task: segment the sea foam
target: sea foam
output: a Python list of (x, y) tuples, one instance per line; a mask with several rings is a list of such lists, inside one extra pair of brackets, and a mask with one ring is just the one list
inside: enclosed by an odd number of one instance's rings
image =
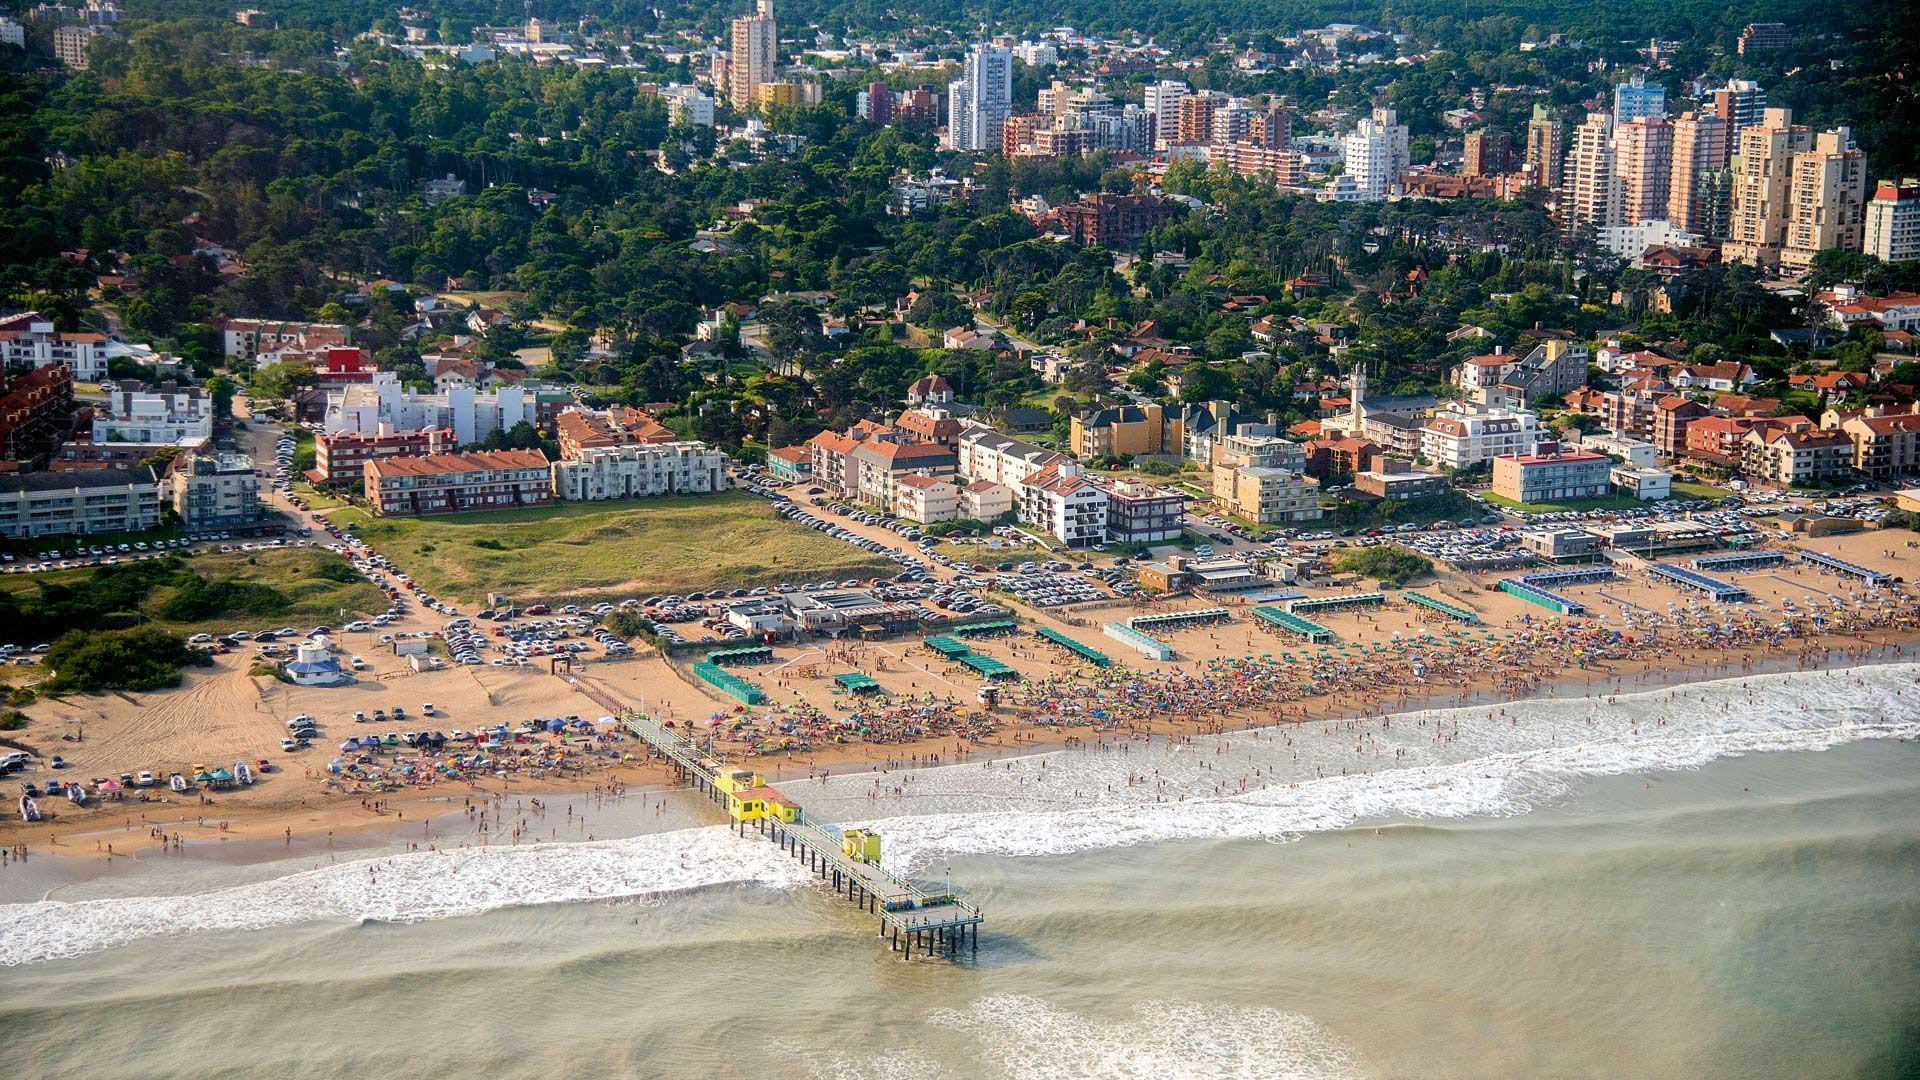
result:
[[(1181, 839), (1282, 839), (1371, 820), (1511, 815), (1563, 796), (1582, 777), (1695, 769), (1721, 758), (1758, 752), (1815, 751), (1863, 739), (1920, 739), (1920, 665), (1901, 664), (1834, 672), (1749, 677), (1602, 699), (1564, 699), (1403, 714), (1390, 725), (1331, 722), (1131, 748), (1129, 752), (1061, 751), (1013, 760), (916, 771), (911, 778), (857, 774), (789, 785), (811, 813), (843, 820), (879, 818), (890, 866), (910, 873), (955, 855), (1042, 856)], [(812, 880), (802, 865), (763, 840), (714, 826), (614, 840), (409, 853), (327, 866), (207, 894), (0, 905), (0, 967), (55, 960), (173, 933), (258, 929), (317, 920), (415, 920), (475, 914), (514, 905), (660, 898), (722, 884), (796, 888)], [(872, 788), (896, 783), (908, 796), (868, 798)], [(1234, 779), (1256, 770), (1260, 779), (1242, 793)]]

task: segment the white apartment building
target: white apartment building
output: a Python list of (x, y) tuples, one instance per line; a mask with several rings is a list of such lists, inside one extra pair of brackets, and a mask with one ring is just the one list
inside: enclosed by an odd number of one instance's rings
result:
[(735, 109), (744, 111), (753, 107), (759, 86), (773, 81), (778, 43), (778, 35), (772, 0), (757, 0), (755, 14), (734, 19), (731, 24), (732, 51), (728, 68), (728, 86), (731, 103)]
[(983, 44), (970, 49), (965, 60), (963, 78), (949, 85), (949, 117), (948, 144), (955, 150), (996, 152), (1000, 149), (1002, 125), (1012, 112), (1012, 53), (1006, 48)]
[(1593, 112), (1574, 131), (1573, 146), (1563, 165), (1564, 180), (1558, 210), (1564, 227), (1570, 235), (1591, 235), (1622, 223), (1622, 197), (1615, 165), (1612, 115), (1605, 112)]
[(451, 387), (443, 393), (423, 394), (404, 389), (394, 372), (377, 372), (370, 383), (354, 385), (330, 392), (322, 429), (328, 434), (347, 432), (376, 435), (384, 422), (393, 430), (452, 429), (456, 446), (471, 444), (495, 430), (509, 430), (521, 422), (535, 423), (537, 411), (534, 397), (519, 387), (503, 387), (487, 394), (470, 387)]
[(925, 524), (956, 520), (959, 515), (959, 489), (952, 481), (928, 475), (912, 474), (898, 478), (894, 483), (893, 504), (889, 509), (893, 516)]
[(1898, 182), (1882, 180), (1877, 183), (1871, 200), (1865, 205), (1864, 252), (1884, 262), (1896, 262), (1920, 259), (1920, 180), (1908, 178)]
[(108, 338), (102, 333), (59, 333), (51, 321), (35, 319), (26, 323), (25, 328), (0, 332), (0, 351), (7, 367), (40, 369), (57, 363), (69, 367), (77, 381), (96, 382), (107, 377)]
[(957, 444), (959, 475), (970, 481), (986, 481), (1019, 491), (1024, 480), (1046, 466), (1069, 459), (1064, 455), (1006, 436), (987, 428), (976, 428), (963, 433)]
[(1398, 123), (1395, 111), (1389, 108), (1376, 108), (1371, 116), (1360, 121), (1354, 131), (1345, 136), (1343, 143), (1344, 176), (1350, 178), (1358, 201), (1379, 201), (1384, 199), (1405, 174), (1410, 164), (1408, 127)]
[(96, 409), (92, 427), (92, 438), (95, 443), (117, 442), (159, 444), (204, 441), (213, 435), (212, 401), (202, 389), (167, 386), (118, 391), (109, 395), (105, 409)]
[(1189, 87), (1185, 82), (1162, 81), (1145, 86), (1143, 105), (1145, 111), (1153, 116), (1155, 124), (1154, 149), (1165, 151), (1172, 137), (1179, 100), (1192, 93)]
[(671, 85), (662, 89), (660, 96), (666, 100), (670, 126), (714, 127), (714, 99), (696, 87), (684, 85)]
[(160, 524), (161, 506), (160, 484), (149, 466), (127, 469), (117, 468), (76, 472), (40, 472), (0, 474), (0, 535), (11, 539), (137, 531), (155, 528)]
[(1503, 455), (1530, 454), (1539, 440), (1538, 415), (1531, 411), (1505, 408), (1456, 407), (1437, 414), (1423, 426), (1420, 435), (1421, 454), (1434, 465), (1457, 470), (1470, 468)]
[(289, 348), (303, 352), (312, 352), (330, 346), (351, 344), (351, 330), (344, 324), (310, 323), (255, 319), (229, 319), (222, 324), (224, 355), (237, 367), (251, 364), (258, 354), (278, 352)]
[(1094, 547), (1104, 543), (1107, 535), (1109, 495), (1082, 472), (1077, 462), (1062, 459), (1027, 477), (1021, 485), (1022, 496), (1021, 519), (1028, 526), (1051, 536), (1072, 548)]
[(697, 441), (651, 444), (632, 444), (581, 449), (575, 457), (550, 463), (554, 495), (572, 501), (591, 501), (677, 494), (700, 494), (724, 491), (728, 486), (728, 456)]

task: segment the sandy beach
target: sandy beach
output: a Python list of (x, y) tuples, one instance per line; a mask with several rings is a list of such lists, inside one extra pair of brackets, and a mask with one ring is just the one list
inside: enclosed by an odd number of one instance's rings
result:
[[(765, 692), (768, 704), (751, 710), (697, 682), (687, 670), (701, 652), (669, 659), (654, 652), (551, 674), (546, 667), (464, 667), (416, 673), (356, 634), (339, 642), (370, 665), (350, 687), (304, 688), (246, 674), (246, 658), (228, 655), (172, 691), (47, 699), (28, 709), (35, 722), (17, 738), (42, 755), (62, 754), (69, 769), (39, 769), (34, 778), (91, 779), (151, 768), (161, 783), (82, 807), (42, 798), (49, 821), (0, 823), (0, 844), (80, 856), (249, 840), (307, 840), (394, 829), (502, 799), (633, 792), (675, 783), (635, 739), (616, 737), (600, 719), (631, 708), (685, 726), (726, 760), (746, 763), (776, 779), (964, 761), (1086, 740), (1188, 735), (1283, 723), (1550, 695), (1598, 695), (1748, 672), (1795, 670), (1903, 657), (1920, 638), (1911, 600), (1901, 589), (1873, 591), (1790, 560), (1781, 567), (1723, 577), (1750, 590), (1750, 602), (1718, 606), (1623, 564), (1616, 580), (1556, 590), (1588, 606), (1585, 616), (1562, 617), (1486, 586), (1497, 578), (1446, 571), (1414, 588), (1478, 615), (1479, 626), (1464, 626), (1401, 600), (1315, 615), (1336, 637), (1325, 649), (1282, 636), (1247, 615), (1245, 604), (1183, 597), (1144, 608), (1117, 604), (1059, 612), (1015, 608), (1022, 622), (1014, 635), (968, 639), (969, 646), (1018, 672), (991, 710), (976, 701), (981, 678), (927, 649), (918, 638), (776, 646), (771, 662), (733, 670)], [(529, 734), (497, 751), (482, 769), (436, 770), (404, 747), (378, 757), (379, 783), (327, 772), (337, 744), (351, 737), (414, 730), (466, 731), (576, 716), (596, 730)], [(1148, 660), (1101, 634), (1100, 624), (1140, 614), (1226, 606), (1226, 620), (1157, 634), (1175, 650), (1171, 661)], [(1808, 546), (1900, 577), (1920, 553), (1889, 549), (1887, 537), (1868, 533), (1821, 539)], [(271, 763), (251, 787), (214, 793), (166, 791), (167, 773), (242, 761)], [(1033, 635), (1043, 625), (1108, 654), (1114, 665), (1102, 670)], [(292, 754), (277, 749), (287, 719), (305, 713), (319, 721), (315, 746)], [(865, 673), (881, 690), (860, 701), (834, 684), (834, 674)], [(406, 708), (405, 722), (354, 724), (353, 713)], [(409, 777), (397, 771), (403, 760), (421, 764)], [(1358, 591), (1313, 588), (1314, 597)]]

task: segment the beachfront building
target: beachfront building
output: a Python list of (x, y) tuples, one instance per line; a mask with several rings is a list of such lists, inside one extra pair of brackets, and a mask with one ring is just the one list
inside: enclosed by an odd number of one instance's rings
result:
[(307, 641), (297, 644), (294, 658), (282, 666), (290, 681), (299, 686), (335, 686), (354, 682), (354, 676), (343, 668), (338, 659), (333, 656), (327, 643), (323, 640)]
[(727, 490), (729, 459), (725, 454), (698, 441), (677, 441), (657, 444), (630, 443), (580, 449), (573, 456), (550, 464), (553, 494), (569, 501), (589, 501), (669, 495), (708, 494)]
[(136, 383), (129, 388), (121, 388), (108, 395), (106, 406), (95, 406), (91, 435), (94, 443), (125, 442), (149, 444), (199, 443), (213, 436), (212, 402), (204, 390), (170, 383), (155, 387), (142, 387)]
[(145, 531), (159, 526), (161, 514), (161, 486), (150, 466), (68, 472), (0, 473), (0, 535), (12, 539), (54, 536)]
[(1378, 499), (1393, 501), (1404, 501), (1444, 493), (1448, 486), (1446, 477), (1442, 474), (1414, 469), (1409, 463), (1400, 459), (1382, 457), (1376, 459), (1373, 467), (1353, 474), (1351, 485), (1355, 492)]
[(767, 455), (766, 466), (769, 474), (774, 480), (785, 483), (806, 483), (812, 478), (812, 454), (807, 446), (791, 446), (770, 450)]
[(395, 372), (377, 372), (369, 383), (348, 386), (328, 393), (322, 431), (329, 433), (375, 433), (385, 424), (392, 430), (451, 429), (458, 445), (471, 445), (497, 430), (505, 433), (521, 423), (538, 425), (538, 396), (521, 387), (505, 386), (486, 394), (470, 386), (451, 386), (444, 392), (426, 394), (404, 388)]
[(349, 484), (361, 480), (368, 462), (384, 458), (438, 454), (455, 449), (454, 434), (450, 429), (434, 428), (398, 432), (389, 424), (382, 424), (370, 433), (346, 432), (319, 434), (315, 439), (315, 468), (307, 472), (307, 479), (316, 486)]
[(894, 501), (889, 511), (895, 517), (926, 524), (956, 520), (959, 515), (959, 489), (953, 481), (928, 475), (911, 474), (898, 478), (894, 485)]
[(1813, 485), (1849, 475), (1854, 446), (1853, 441), (1841, 431), (1822, 430), (1804, 417), (1789, 417), (1757, 424), (1745, 433), (1740, 442), (1740, 468), (1747, 481), (1782, 487)]
[(376, 459), (367, 463), (364, 472), (367, 501), (378, 515), (402, 516), (546, 506), (553, 504), (550, 462), (540, 450), (505, 450)]
[(1617, 464), (1609, 472), (1609, 481), (1615, 491), (1643, 501), (1652, 501), (1665, 499), (1671, 496), (1672, 473), (1666, 470), (1653, 467), (1630, 464)]
[(1222, 463), (1214, 466), (1212, 490), (1214, 503), (1226, 512), (1258, 524), (1279, 524), (1317, 520), (1323, 515), (1318, 503), (1319, 485), (1316, 481), (1291, 469), (1259, 465), (1237, 465)]
[(1855, 472), (1875, 481), (1884, 481), (1896, 475), (1910, 475), (1920, 471), (1920, 414), (1901, 413), (1875, 416), (1867, 415), (1853, 417), (1842, 422), (1839, 429), (1853, 443), (1851, 466)]
[(900, 480), (913, 474), (948, 480), (955, 479), (958, 458), (953, 450), (936, 444), (913, 441), (897, 433), (882, 433), (869, 438), (860, 443), (847, 455), (852, 484), (852, 499), (863, 505), (890, 512), (897, 500), (896, 489)]
[(1092, 481), (1074, 461), (1062, 459), (1026, 477), (1021, 484), (1021, 521), (1030, 527), (1051, 536), (1072, 548), (1099, 546), (1107, 540), (1108, 494)]
[(172, 508), (183, 526), (190, 529), (247, 528), (258, 522), (262, 511), (259, 495), (259, 480), (251, 456), (235, 453), (195, 453), (185, 462), (177, 465), (168, 478)]
[(1017, 491), (1026, 477), (1049, 465), (1069, 459), (1063, 454), (983, 428), (975, 428), (961, 435), (957, 446), (959, 475), (970, 481), (988, 481)]
[(958, 488), (958, 514), (961, 518), (985, 522), (991, 522), (1014, 512), (1016, 500), (1013, 488), (987, 480), (976, 480)]
[(1530, 410), (1456, 405), (1435, 414), (1421, 429), (1421, 455), (1439, 467), (1457, 470), (1472, 468), (1502, 455), (1529, 453), (1539, 440), (1538, 416)]
[(1497, 456), (1493, 460), (1492, 492), (1502, 498), (1521, 503), (1551, 502), (1602, 497), (1609, 492), (1612, 460), (1604, 455), (1582, 450), (1564, 448), (1555, 441), (1543, 441), (1530, 453)]
[(1111, 541), (1126, 544), (1152, 544), (1178, 540), (1183, 533), (1186, 496), (1174, 490), (1132, 481), (1119, 481), (1107, 485), (1108, 505), (1107, 530)]
[(583, 450), (636, 445), (658, 445), (676, 442), (680, 437), (643, 410), (625, 406), (615, 406), (607, 410), (598, 412), (576, 407), (564, 409), (554, 418), (555, 435), (563, 458), (576, 458)]

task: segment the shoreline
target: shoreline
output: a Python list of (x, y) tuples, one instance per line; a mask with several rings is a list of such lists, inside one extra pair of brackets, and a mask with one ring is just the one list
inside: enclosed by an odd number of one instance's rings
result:
[[(529, 801), (541, 811), (563, 810), (585, 830), (586, 812), (638, 800), (643, 808), (658, 798), (662, 814), (691, 789), (675, 781), (662, 764), (636, 761), (613, 766), (604, 775), (556, 785), (530, 781), (475, 783), (469, 796), (437, 789), (400, 794), (384, 812), (365, 812), (341, 797), (319, 810), (328, 816), (325, 830), (291, 831), (290, 820), (310, 818), (315, 808), (265, 808), (256, 813), (226, 814), (227, 829), (167, 823), (191, 829), (185, 849), (174, 849), (152, 838), (153, 823), (136, 820), (68, 835), (55, 844), (31, 845), (27, 870), (51, 900), (62, 887), (154, 872), (177, 862), (250, 867), (309, 857), (364, 858), (415, 850), (516, 845), (522, 838), (504, 836), (483, 824), (490, 809), (497, 824), (510, 799), (522, 813)], [(1867, 640), (1847, 649), (1830, 649), (1810, 664), (1802, 653), (1775, 651), (1701, 667), (1692, 658), (1675, 656), (1648, 663), (1616, 663), (1613, 670), (1572, 669), (1516, 695), (1497, 684), (1447, 688), (1393, 702), (1391, 707), (1339, 708), (1338, 694), (1312, 700), (1304, 715), (1281, 715), (1237, 725), (1171, 721), (1147, 731), (1094, 733), (1093, 739), (1170, 739), (1341, 720), (1355, 721), (1416, 712), (1647, 692), (1744, 677), (1840, 671), (1916, 661), (1920, 635), (1882, 632), (1883, 640)], [(770, 768), (771, 759), (742, 763), (763, 771), (769, 783), (811, 779), (827, 774), (888, 773), (1036, 756), (1088, 743), (1087, 736), (1070, 727), (1030, 725), (1005, 732), (1013, 740), (978, 743), (958, 757), (922, 758), (913, 752), (918, 745), (837, 747), (822, 759)], [(694, 798), (698, 820), (663, 820), (666, 829), (722, 824), (702, 799)], [(559, 843), (616, 838), (583, 834)], [(909, 751), (904, 757), (887, 756), (886, 750)]]

